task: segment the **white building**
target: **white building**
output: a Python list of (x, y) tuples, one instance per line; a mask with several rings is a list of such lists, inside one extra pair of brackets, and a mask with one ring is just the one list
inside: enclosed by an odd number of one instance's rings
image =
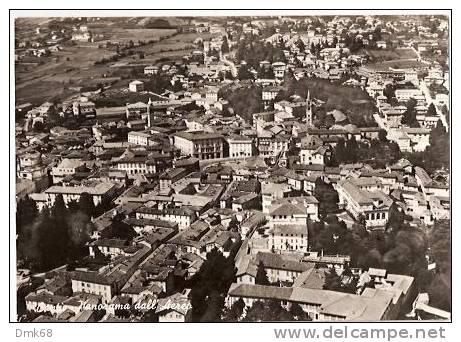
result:
[(364, 218), (366, 228), (383, 228), (386, 224), (389, 218), (389, 210), (392, 203), (392, 200), (380, 190), (376, 190), (378, 185), (374, 186), (368, 183), (364, 186), (355, 179), (348, 179), (338, 183), (336, 187), (339, 198), (339, 206), (345, 209), (357, 220)]
[(77, 159), (69, 159), (65, 158), (57, 166), (52, 168), (53, 184), (61, 182), (65, 177), (74, 175), (77, 172), (85, 170), (85, 162)]
[(135, 80), (129, 83), (129, 91), (134, 92), (139, 92), (144, 90), (144, 84), (143, 82), (138, 80)]
[(229, 147), (229, 157), (251, 157), (253, 154), (253, 142), (251, 138), (243, 136), (234, 136), (227, 138), (227, 140)]
[(93, 199), (94, 205), (100, 204), (104, 198), (111, 199), (115, 194), (117, 187), (114, 183), (110, 182), (99, 182), (91, 185), (81, 186), (53, 186), (44, 191), (46, 195), (46, 199), (48, 207), (52, 207), (58, 194), (62, 195), (65, 204), (68, 205), (72, 201), (79, 201), (80, 197), (83, 193), (88, 193)]

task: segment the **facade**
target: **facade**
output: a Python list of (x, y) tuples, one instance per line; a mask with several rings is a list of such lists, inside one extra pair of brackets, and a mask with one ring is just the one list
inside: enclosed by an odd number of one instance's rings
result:
[(244, 157), (249, 157), (253, 156), (253, 139), (249, 138), (245, 136), (233, 136), (226, 139), (229, 146), (229, 157), (233, 158)]
[(57, 166), (52, 168), (53, 184), (61, 183), (64, 178), (74, 175), (77, 172), (85, 170), (86, 167), (85, 162), (75, 159), (63, 159)]
[(149, 219), (154, 219), (167, 221), (178, 224), (179, 230), (183, 230), (187, 228), (197, 219), (197, 215), (194, 211), (187, 207), (179, 208), (172, 208), (160, 210), (155, 208), (143, 207), (136, 211), (136, 218), (140, 219), (144, 218)]
[(188, 155), (200, 159), (200, 160), (209, 159), (223, 158), (224, 154), (224, 140), (221, 134), (210, 133), (199, 131), (195, 131), (193, 132), (180, 132), (173, 135), (173, 143), (175, 147), (179, 148), (184, 155)]
[(149, 146), (154, 143), (152, 141), (152, 135), (147, 132), (141, 131), (143, 132), (136, 131), (132, 131), (128, 133), (128, 143), (131, 143), (135, 145), (145, 146)]
[(136, 80), (129, 83), (129, 91), (132, 92), (139, 92), (144, 90), (144, 83), (141, 81)]
[(23, 179), (34, 181), (41, 179), (47, 175), (47, 169), (46, 165), (43, 165), (42, 160), (42, 155), (38, 152), (28, 152), (23, 154), (18, 157), (17, 174), (18, 178)]
[(115, 183), (109, 182), (98, 182), (92, 185), (78, 186), (59, 186), (55, 185), (51, 187), (44, 191), (45, 195), (46, 202), (48, 207), (52, 207), (55, 201), (57, 195), (62, 195), (65, 204), (68, 205), (72, 201), (78, 202), (82, 193), (87, 193), (91, 195), (95, 206), (101, 203), (105, 199), (110, 199), (115, 196), (117, 187)]
[(353, 179), (350, 179), (339, 182), (336, 187), (339, 198), (339, 205), (348, 211), (356, 220), (363, 219), (367, 229), (383, 228), (386, 224), (389, 218), (389, 210), (392, 203), (392, 200), (380, 190), (372, 189), (368, 186), (369, 190), (368, 191), (367, 186), (362, 186)]

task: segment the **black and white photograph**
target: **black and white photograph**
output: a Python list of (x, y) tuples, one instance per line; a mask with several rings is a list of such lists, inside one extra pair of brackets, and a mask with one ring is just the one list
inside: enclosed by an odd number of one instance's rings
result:
[(178, 11), (164, 15), (149, 11), (78, 11), (42, 10), (39, 14), (17, 11), (10, 18), (11, 80), (10, 127), (11, 182), (15, 192), (10, 195), (10, 273), (11, 321), (25, 323), (161, 323), (368, 322), (450, 322), (452, 318), (451, 163), (451, 10), (415, 13), (402, 11), (281, 11)]

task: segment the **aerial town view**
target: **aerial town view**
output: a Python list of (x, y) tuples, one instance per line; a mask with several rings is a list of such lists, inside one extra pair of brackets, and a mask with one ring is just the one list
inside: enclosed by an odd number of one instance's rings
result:
[(15, 109), (14, 130), (16, 201), (10, 205), (17, 218), (10, 228), (16, 260), (16, 320), (22, 322), (205, 322), (451, 320), (450, 93), (450, 17), (441, 15), (327, 15), (277, 15), (273, 11), (266, 16), (60, 17), (19, 17), (14, 19), (14, 54)]

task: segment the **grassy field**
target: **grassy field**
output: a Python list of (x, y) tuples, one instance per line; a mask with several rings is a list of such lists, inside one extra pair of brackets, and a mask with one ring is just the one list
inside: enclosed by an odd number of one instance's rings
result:
[(367, 49), (363, 52), (370, 57), (371, 62), (381, 62), (393, 60), (417, 59), (418, 57), (416, 53), (413, 49), (407, 48), (400, 49), (383, 49), (369, 50)]
[(99, 28), (95, 28), (90, 31), (95, 34), (100, 34), (104, 36), (104, 39), (99, 43), (103, 43), (106, 41), (117, 41), (121, 43), (127, 43), (131, 40), (134, 42), (141, 41), (158, 40), (164, 37), (170, 36), (176, 32), (176, 29), (147, 29), (139, 28), (129, 29), (110, 27), (103, 27)]
[[(59, 101), (72, 94), (69, 87), (94, 85), (94, 79), (100, 79), (106, 77), (119, 77), (127, 74), (126, 70), (110, 66), (115, 65), (124, 67), (139, 66), (153, 64), (161, 59), (172, 60), (179, 58), (189, 53), (194, 49), (193, 42), (199, 35), (195, 34), (180, 34), (174, 35), (177, 29), (120, 28), (97, 23), (101, 26), (89, 29), (96, 34), (102, 34), (110, 40), (119, 42), (161, 40), (155, 43), (133, 48), (134, 52), (140, 52), (144, 53), (144, 59), (140, 59), (138, 54), (121, 58), (117, 61), (105, 64), (94, 65), (96, 61), (113, 56), (115, 51), (97, 47), (105, 42), (99, 41), (94, 43), (86, 42), (79, 42), (74, 46), (64, 46), (61, 51), (53, 53), (50, 57), (32, 58), (25, 63), (16, 63), (15, 68), (16, 90), (16, 103), (33, 102), (43, 102), (47, 100)], [(32, 34), (37, 26), (41, 24), (45, 25), (49, 21), (42, 18), (42, 21), (28, 20), (20, 24), (21, 30), (17, 32), (18, 36)]]

